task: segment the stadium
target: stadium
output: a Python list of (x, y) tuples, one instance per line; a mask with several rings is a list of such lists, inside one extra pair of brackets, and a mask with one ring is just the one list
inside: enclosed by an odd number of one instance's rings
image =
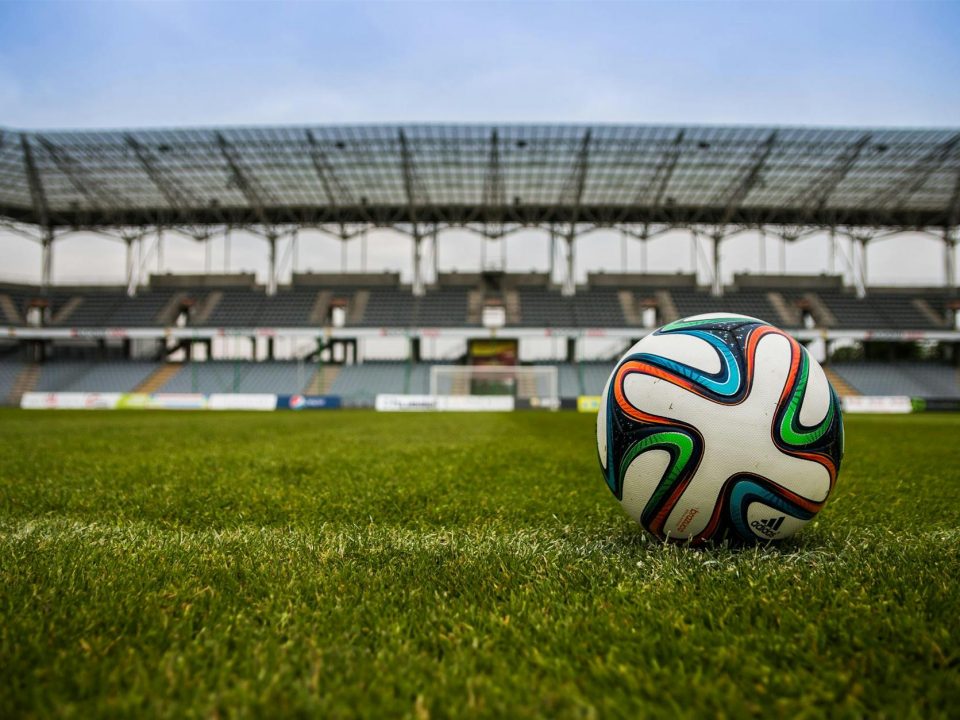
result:
[[(960, 132), (927, 130), (664, 127), (411, 126), (407, 127), (308, 127), (73, 133), (3, 133), (1, 210), (9, 225), (43, 244), (41, 285), (0, 285), (5, 350), (0, 394), (15, 405), (28, 393), (225, 393), (330, 396), (351, 406), (372, 406), (378, 394), (410, 395), (471, 394), (480, 365), (517, 368), (498, 377), (525, 403), (550, 407), (600, 393), (615, 359), (641, 335), (681, 317), (722, 310), (768, 319), (807, 343), (818, 341), (834, 384), (844, 396), (905, 396), (945, 408), (960, 400), (955, 248), (960, 217)], [(294, 268), (298, 243), (311, 231), (335, 236), (344, 244), (364, 244), (370, 230), (386, 228), (411, 247), (411, 280), (403, 285), (399, 273), (309, 273)], [(818, 232), (829, 234), (832, 266), (819, 275), (739, 274), (725, 287), (721, 262), (723, 242), (745, 232), (793, 243)], [(262, 237), (269, 262), (265, 285), (249, 273), (150, 274), (140, 281), (153, 258), (162, 263), (164, 234), (181, 233), (209, 246), (241, 230)], [(126, 247), (127, 281), (125, 287), (59, 287), (49, 281), (57, 245), (67, 234), (84, 230), (111, 234)], [(602, 230), (620, 232), (623, 243), (693, 243), (690, 272), (672, 274), (593, 272), (577, 283), (577, 253), (590, 254), (590, 234)], [(916, 233), (930, 234), (944, 244), (943, 287), (870, 287), (866, 254), (871, 242), (919, 243)], [(467, 230), (483, 237), (480, 273), (440, 272), (441, 237), (453, 230)], [(503, 251), (512, 235), (534, 229), (549, 238), (546, 272), (520, 272), (505, 266)], [(393, 362), (363, 360), (384, 336), (406, 342)], [(546, 340), (551, 362), (521, 362), (527, 347)], [(606, 338), (609, 357), (583, 361), (584, 347)], [(838, 257), (849, 264), (853, 287), (836, 271)], [(701, 260), (711, 286), (698, 285)]]
[(0, 505), (0, 717), (660, 718), (664, 717), (953, 718), (960, 706), (960, 319), (956, 249), (960, 234), (960, 142), (955, 5), (920, 4), (544, 3), (50, 3), (0, 3)]

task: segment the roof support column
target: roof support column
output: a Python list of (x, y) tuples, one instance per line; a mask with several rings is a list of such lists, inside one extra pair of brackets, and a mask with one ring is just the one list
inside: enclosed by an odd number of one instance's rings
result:
[(641, 272), (645, 274), (648, 270), (648, 249), (649, 237), (645, 234), (640, 238), (641, 246)]
[(549, 232), (549, 255), (548, 270), (550, 281), (552, 282), (555, 272), (556, 258), (556, 232), (553, 226), (551, 224)]
[(828, 242), (828, 271), (830, 275), (834, 275), (836, 268), (836, 256), (837, 246), (836, 229), (832, 225), (830, 228)]
[(575, 294), (576, 280), (575, 240), (575, 231), (572, 227), (566, 238), (566, 273), (563, 291), (564, 295), (571, 296)]
[(267, 290), (267, 295), (272, 296), (276, 294), (277, 286), (277, 236), (271, 232), (267, 237), (269, 248), (268, 275)]
[(621, 259), (620, 257), (621, 272), (626, 274), (628, 265), (627, 258), (627, 235), (625, 231), (621, 230)]
[(945, 228), (944, 233), (944, 256), (945, 284), (951, 291), (956, 290), (957, 285), (956, 280), (956, 250), (957, 238), (953, 236), (950, 228)]
[(779, 274), (783, 275), (786, 274), (786, 254), (787, 240), (785, 236), (781, 236), (780, 240), (779, 255)]
[(424, 294), (424, 288), (422, 274), (422, 242), (423, 238), (416, 229), (413, 236), (413, 294), (419, 296)]
[(341, 241), (341, 253), (340, 272), (344, 274), (347, 272), (348, 258), (347, 238), (342, 235), (340, 239)]
[(699, 272), (699, 264), (698, 260), (699, 250), (699, 234), (694, 228), (691, 232), (691, 243), (690, 250), (691, 254), (690, 258), (691, 266), (691, 271), (697, 279)]
[(760, 274), (765, 274), (766, 272), (767, 261), (766, 244), (766, 233), (765, 229), (762, 225), (759, 230), (759, 264)]
[[(203, 240), (204, 246), (204, 268), (206, 274), (210, 274), (212, 270), (212, 248), (210, 238), (208, 237)], [(160, 242), (160, 238), (158, 236), (158, 243)], [(158, 257), (159, 255), (159, 248), (158, 250)], [(158, 265), (159, 267), (159, 260)]]
[(434, 225), (432, 236), (432, 254), (433, 272), (434, 280), (437, 281), (439, 277), (439, 247), (438, 243), (439, 233), (438, 227)]
[(292, 258), (291, 259), (291, 272), (296, 274), (299, 270), (299, 233), (298, 229), (294, 228), (290, 236)]
[(41, 243), (42, 250), (41, 257), (41, 290), (45, 292), (50, 288), (52, 281), (53, 249), (54, 234), (52, 228), (46, 226), (43, 230), (43, 235)]
[(858, 284), (858, 297), (866, 297), (868, 281), (868, 254), (867, 254), (869, 238), (863, 237), (858, 239), (860, 246), (859, 271), (860, 281)]
[(163, 270), (164, 256), (163, 248), (164, 249), (163, 231), (162, 227), (158, 227), (157, 232), (157, 273), (161, 274)]
[(717, 234), (712, 236), (713, 272), (712, 295), (716, 297), (721, 297), (723, 293), (722, 277), (721, 272), (721, 249), (722, 235)]
[(367, 271), (367, 247), (368, 231), (365, 226), (360, 236), (361, 250), (361, 271), (366, 274)]
[(133, 237), (127, 237), (124, 239), (126, 246), (126, 277), (127, 295), (133, 298), (136, 294), (137, 288), (137, 281), (136, 262), (134, 254), (134, 244), (137, 240)]
[(224, 265), (224, 273), (228, 274), (230, 270), (230, 257), (231, 235), (231, 229), (228, 225), (224, 234), (224, 257), (223, 261)]

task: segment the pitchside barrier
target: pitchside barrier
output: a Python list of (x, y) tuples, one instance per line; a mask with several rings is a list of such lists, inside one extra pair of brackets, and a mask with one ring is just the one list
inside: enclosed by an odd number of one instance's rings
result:
[(26, 409), (129, 409), (172, 410), (225, 410), (270, 411), (278, 409), (324, 409), (340, 407), (340, 397), (323, 396), (227, 393), (209, 394), (185, 393), (40, 393), (33, 392), (22, 395), (20, 407)]
[[(843, 396), (841, 399), (842, 409), (844, 413), (899, 414), (915, 412), (920, 412), (926, 409), (944, 409), (950, 406), (946, 401), (927, 400), (905, 396)], [(577, 400), (577, 408), (578, 412), (595, 413), (599, 411), (602, 396), (580, 396)], [(960, 403), (954, 403), (953, 406), (960, 408)]]
[[(107, 410), (120, 409), (181, 410), (233, 410), (256, 411), (291, 410), (330, 410), (344, 408), (372, 408), (384, 412), (442, 411), (453, 412), (504, 412), (533, 409), (573, 409), (585, 413), (597, 413), (600, 407), (601, 396), (583, 396), (558, 400), (533, 398), (516, 398), (510, 395), (423, 395), (379, 394), (375, 400), (316, 395), (289, 395), (226, 393), (212, 394), (182, 393), (48, 393), (30, 392), (22, 395), (20, 407), (26, 409)], [(844, 413), (899, 414), (929, 411), (960, 412), (960, 399), (914, 398), (906, 396), (844, 396), (841, 400)]]

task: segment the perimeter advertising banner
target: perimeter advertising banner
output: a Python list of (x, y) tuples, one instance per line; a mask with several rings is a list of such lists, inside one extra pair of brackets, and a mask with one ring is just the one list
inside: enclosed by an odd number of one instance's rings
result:
[(277, 396), (276, 409), (303, 410), (316, 410), (339, 409), (341, 406), (341, 398), (338, 396), (308, 395), (294, 394), (296, 395), (283, 395)]
[(579, 396), (577, 399), (577, 411), (583, 413), (595, 413), (599, 412), (601, 400), (601, 396)]
[(447, 411), (456, 412), (495, 412), (514, 411), (515, 404), (513, 396), (475, 396), (419, 395), (379, 394), (376, 398), (375, 407), (377, 411), (386, 412)]
[(845, 413), (905, 414), (913, 412), (913, 404), (910, 397), (906, 396), (854, 396), (848, 395), (841, 398), (842, 408)]
[(24, 394), (21, 398), (21, 408), (26, 409), (116, 409), (122, 397), (122, 393), (52, 393), (30, 392)]

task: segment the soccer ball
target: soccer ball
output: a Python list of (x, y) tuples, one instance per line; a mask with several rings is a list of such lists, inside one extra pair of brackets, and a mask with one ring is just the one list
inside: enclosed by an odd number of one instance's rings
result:
[(604, 389), (597, 418), (597, 440), (600, 465), (607, 484), (629, 515), (659, 539), (697, 544), (724, 539), (746, 542), (779, 541), (794, 534), (824, 506), (835, 483), (843, 453), (843, 427), (839, 400), (818, 362), (791, 336), (759, 319), (733, 314), (704, 314), (672, 322), (636, 343), (619, 361)]

